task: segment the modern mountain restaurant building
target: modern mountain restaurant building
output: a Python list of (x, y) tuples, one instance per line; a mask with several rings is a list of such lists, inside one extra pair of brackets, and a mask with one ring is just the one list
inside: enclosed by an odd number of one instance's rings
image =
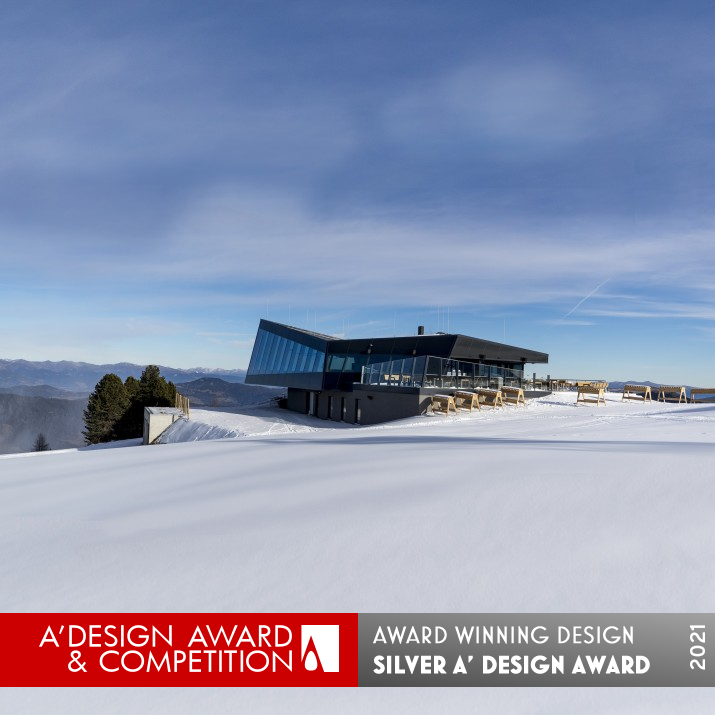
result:
[(525, 366), (529, 363), (548, 363), (548, 354), (458, 334), (425, 334), (421, 325), (416, 335), (384, 338), (342, 339), (261, 319), (245, 381), (250, 384), (286, 387), (288, 409), (322, 418), (359, 424), (373, 424), (423, 414), (430, 405), (432, 395), (451, 389), (500, 388), (506, 385), (523, 387), (525, 380)]

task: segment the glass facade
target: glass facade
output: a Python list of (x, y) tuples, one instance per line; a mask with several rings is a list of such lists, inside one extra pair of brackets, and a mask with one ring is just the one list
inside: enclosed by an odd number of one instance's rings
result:
[(265, 330), (259, 328), (247, 374), (254, 375), (286, 374), (297, 373), (322, 373), (324, 368), (325, 356), (323, 352)]
[[(367, 354), (355, 354), (350, 353), (346, 354), (329, 354), (326, 366), (326, 372), (333, 373), (352, 372), (360, 373), (361, 369), (366, 363), (369, 357)], [(390, 356), (385, 356), (386, 359)]]
[(513, 369), (502, 366), (460, 361), (432, 356), (421, 356), (412, 358), (397, 359), (369, 365), (363, 368), (361, 384), (412, 387), (429, 387), (463, 389), (469, 388), (498, 387), (505, 385), (520, 386), (524, 376), (522, 365), (515, 365)]
[[(352, 391), (354, 384), (425, 388), (456, 388), (499, 387), (505, 385), (524, 385), (524, 357), (515, 359), (512, 355), (522, 351), (510, 346), (500, 346), (499, 352), (494, 352), (493, 345), (454, 335), (415, 336), (351, 340), (341, 340), (262, 319), (258, 329), (246, 377), (246, 384), (271, 385), (306, 391)], [(461, 359), (440, 357), (457, 353)], [(331, 412), (339, 412), (336, 402)], [(491, 355), (478, 354), (480, 349)]]

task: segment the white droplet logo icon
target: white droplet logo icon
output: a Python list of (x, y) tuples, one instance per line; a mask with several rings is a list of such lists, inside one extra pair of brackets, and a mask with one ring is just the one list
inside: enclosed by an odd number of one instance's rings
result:
[(312, 624), (310, 625), (301, 625), (301, 664), (306, 671), (314, 673), (339, 673), (339, 625), (329, 624)]

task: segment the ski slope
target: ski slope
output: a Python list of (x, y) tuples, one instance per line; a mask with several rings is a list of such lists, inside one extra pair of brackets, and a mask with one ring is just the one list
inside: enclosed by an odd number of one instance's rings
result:
[[(624, 402), (610, 393), (606, 407), (576, 405), (573, 392), (530, 401), (529, 406), (454, 416), (430, 415), (374, 427), (339, 425), (264, 407), (234, 414), (194, 411), (191, 421), (175, 423), (160, 445), (0, 457), (0, 607), (1, 611), (276, 612), (712, 612), (715, 608), (713, 509), (715, 505), (715, 405), (670, 405)], [(712, 712), (713, 696), (708, 690), (572, 689), (207, 690), (1, 690), (0, 711), (17, 713), (237, 712), (362, 712), (629, 713)]]

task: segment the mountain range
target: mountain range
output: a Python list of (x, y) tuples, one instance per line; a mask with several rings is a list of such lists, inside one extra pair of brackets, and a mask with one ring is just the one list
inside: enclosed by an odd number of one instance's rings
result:
[[(100, 365), (81, 362), (61, 361), (56, 362), (48, 361), (36, 362), (24, 360), (8, 360), (0, 359), (0, 388), (13, 388), (13, 393), (18, 386), (48, 386), (86, 395), (93, 391), (96, 384), (106, 373), (115, 373), (124, 381), (129, 375), (139, 378), (145, 366), (126, 362)], [(227, 370), (223, 369), (199, 368), (184, 369), (160, 366), (162, 376), (173, 382), (188, 382), (208, 376), (218, 378), (230, 383), (243, 383), (246, 371), (242, 369)]]
[(40, 397), (69, 400), (78, 399), (86, 399), (88, 395), (87, 391), (83, 390), (75, 392), (47, 385), (15, 385), (7, 387), (0, 387), (0, 395), (15, 395), (29, 397)]
[(248, 385), (241, 383), (229, 383), (221, 379), (212, 377), (205, 377), (186, 383), (176, 383), (179, 392), (190, 399), (191, 408), (210, 409), (229, 411), (233, 408), (238, 408), (267, 402), (272, 399), (285, 394), (286, 390), (281, 388)]

